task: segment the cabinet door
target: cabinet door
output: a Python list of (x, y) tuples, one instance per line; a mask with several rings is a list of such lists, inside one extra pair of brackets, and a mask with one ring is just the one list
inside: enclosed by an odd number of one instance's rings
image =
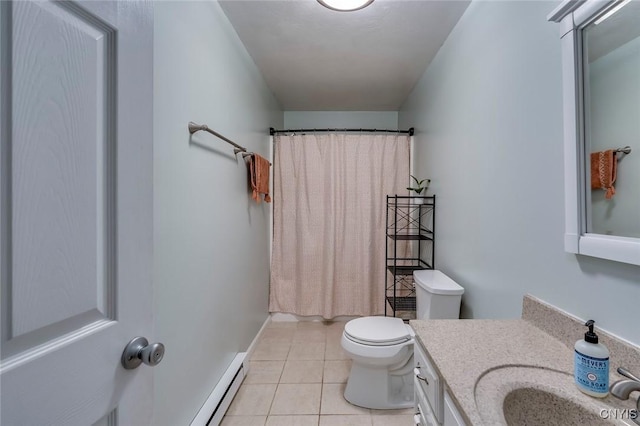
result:
[(434, 414), (431, 406), (421, 386), (417, 383), (417, 379), (414, 380), (415, 392), (415, 401), (417, 414), (414, 417), (414, 421), (416, 425), (425, 426), (440, 426)]
[(442, 388), (439, 377), (429, 360), (424, 350), (419, 343), (414, 345), (415, 378), (414, 381), (416, 387), (423, 391), (425, 396), (429, 403), (436, 418), (441, 423), (443, 419)]
[(466, 426), (466, 424), (463, 420), (462, 416), (453, 402), (447, 390), (444, 394), (444, 419), (443, 426)]

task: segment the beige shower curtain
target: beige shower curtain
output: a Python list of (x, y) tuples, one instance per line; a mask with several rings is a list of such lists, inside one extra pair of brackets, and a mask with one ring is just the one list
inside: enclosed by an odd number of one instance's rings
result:
[(307, 135), (275, 135), (274, 187), (273, 194), (274, 227), (270, 298), (270, 311), (291, 313), (304, 316), (321, 316), (328, 319), (344, 315), (372, 315), (384, 313), (386, 195), (406, 194), (410, 161), (409, 136), (397, 134), (318, 134)]

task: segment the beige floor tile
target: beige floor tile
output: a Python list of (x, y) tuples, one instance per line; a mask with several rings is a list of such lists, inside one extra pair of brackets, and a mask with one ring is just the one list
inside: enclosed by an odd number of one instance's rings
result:
[(321, 415), (319, 426), (372, 426), (372, 421), (371, 416), (367, 415)]
[(319, 421), (319, 415), (289, 415), (287, 416), (269, 416), (267, 419), (266, 426), (317, 426)]
[(256, 346), (251, 358), (252, 361), (265, 360), (286, 360), (291, 344), (278, 339), (261, 339)]
[(351, 364), (351, 360), (327, 360), (324, 364), (323, 383), (346, 383), (350, 372)]
[(335, 343), (339, 344), (341, 340), (343, 333), (343, 331), (338, 329), (328, 329), (326, 333), (326, 342), (329, 343)]
[(275, 328), (297, 328), (299, 322), (295, 321), (272, 321), (267, 325), (266, 329)]
[(374, 416), (379, 415), (413, 415), (416, 411), (417, 410), (413, 407), (404, 409), (384, 410), (378, 410), (372, 409), (370, 413)]
[(267, 415), (274, 397), (277, 385), (275, 384), (243, 384), (240, 388), (226, 414), (231, 416), (236, 415), (240, 416), (261, 415)]
[(268, 383), (278, 383), (284, 367), (285, 361), (283, 360), (277, 360), (273, 361), (250, 361), (248, 374), (243, 383), (247, 384)]
[(326, 329), (326, 325), (327, 323), (323, 321), (301, 321), (299, 322), (298, 323), (298, 329), (320, 329), (324, 330)]
[(291, 346), (287, 359), (302, 360), (324, 360), (325, 342), (293, 342)]
[(279, 384), (275, 394), (274, 400), (269, 415), (313, 414), (319, 414), (322, 384)]
[(276, 340), (280, 340), (290, 342), (293, 338), (293, 337), (297, 330), (297, 328), (288, 327), (286, 328), (266, 328), (261, 335), (260, 340), (267, 339)]
[(325, 342), (326, 338), (326, 330), (323, 328), (298, 328), (293, 336), (293, 342)]
[(398, 410), (369, 410), (349, 404), (343, 397), (344, 389), (351, 365), (351, 361), (341, 348), (341, 338), (345, 322), (271, 322), (265, 329), (251, 359), (249, 372), (222, 422), (221, 426), (318, 426), (339, 426), (343, 425), (364, 426), (392, 426), (413, 424), (413, 408)]
[(359, 415), (370, 414), (370, 410), (350, 404), (349, 402), (344, 399), (344, 394), (345, 384), (324, 384), (322, 390), (321, 409), (320, 414), (324, 415), (327, 414), (343, 414), (350, 415), (348, 414)]
[(345, 360), (349, 358), (342, 348), (340, 340), (335, 341), (330, 341), (332, 342), (327, 341), (326, 345), (325, 354), (325, 360)]
[(347, 322), (348, 321), (332, 321), (327, 323), (328, 330), (339, 330), (341, 333), (344, 329), (344, 327)]
[(328, 340), (329, 339), (333, 339), (337, 338), (339, 339), (342, 335), (344, 331), (344, 326), (345, 322), (336, 322), (328, 326), (326, 331)]
[(264, 426), (266, 421), (266, 416), (225, 416), (221, 422), (221, 426)]
[(284, 370), (280, 379), (280, 383), (322, 383), (323, 379), (324, 361), (320, 360), (296, 360), (288, 359), (284, 367)]
[(413, 419), (413, 415), (379, 415), (377, 416), (371, 416), (373, 426), (406, 426), (415, 425)]

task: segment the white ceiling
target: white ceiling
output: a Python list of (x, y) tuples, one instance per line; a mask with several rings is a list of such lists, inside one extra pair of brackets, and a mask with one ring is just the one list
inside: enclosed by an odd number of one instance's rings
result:
[(330, 111), (363, 110), (398, 110), (469, 4), (468, 0), (375, 0), (368, 8), (353, 12), (338, 12), (327, 9), (314, 0), (221, 0), (220, 4), (273, 92), (285, 110), (326, 110)]

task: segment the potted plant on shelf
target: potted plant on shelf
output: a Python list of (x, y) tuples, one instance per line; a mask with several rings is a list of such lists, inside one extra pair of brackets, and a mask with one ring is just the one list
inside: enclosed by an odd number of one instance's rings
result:
[[(424, 192), (425, 196), (428, 189), (431, 179), (425, 179), (419, 180), (414, 175), (410, 175), (416, 185), (415, 187), (407, 187), (407, 190), (415, 192), (419, 196)], [(416, 204), (424, 204), (424, 198), (418, 197), (413, 199)]]

